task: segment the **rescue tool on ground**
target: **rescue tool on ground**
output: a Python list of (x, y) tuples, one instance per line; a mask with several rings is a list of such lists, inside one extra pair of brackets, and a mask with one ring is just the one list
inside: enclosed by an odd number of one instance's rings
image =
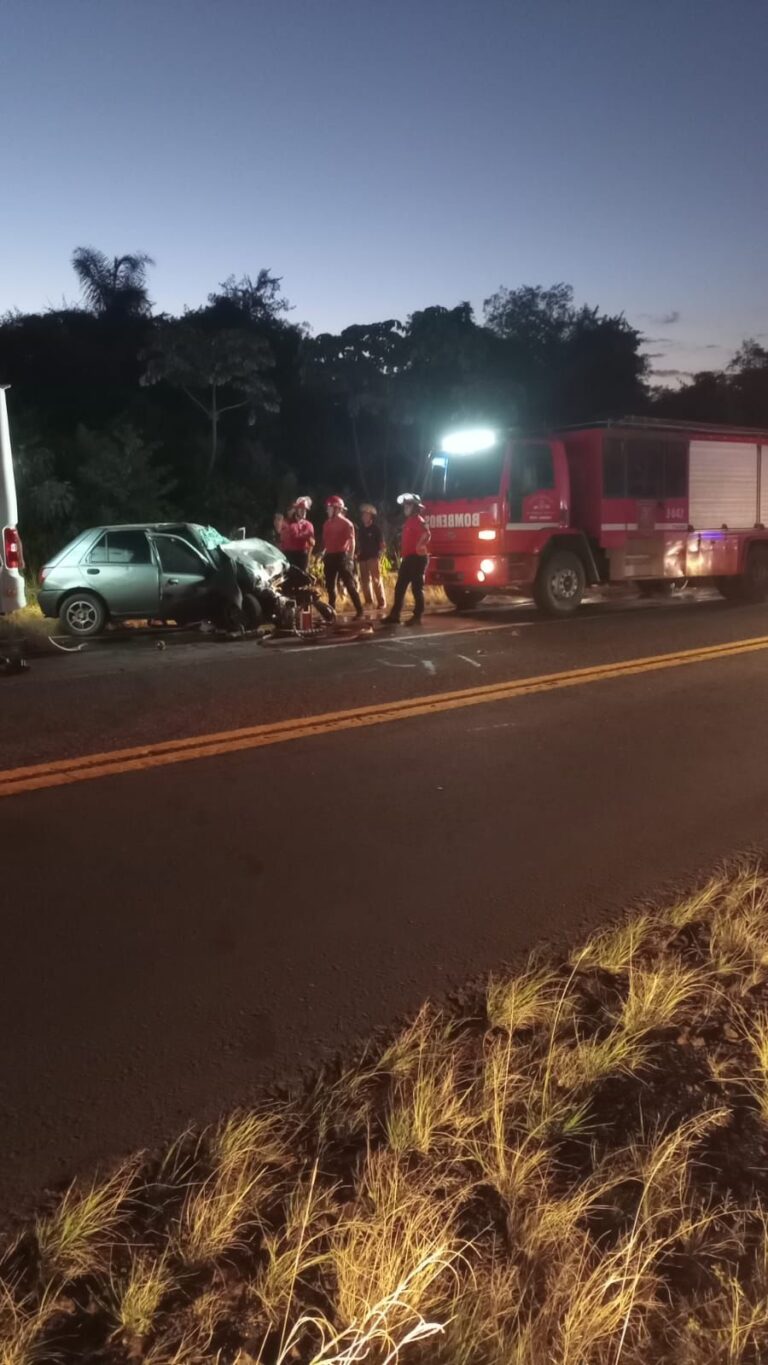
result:
[(628, 417), (562, 429), (544, 436), (483, 428), (448, 433), (431, 454), (425, 489), (426, 520), (432, 532), (427, 583), (440, 586), (458, 609), (474, 608), (489, 593), (532, 595), (542, 612), (563, 617), (578, 609), (588, 586), (634, 582), (646, 593), (669, 591), (686, 578), (693, 585), (713, 584), (725, 597), (761, 602), (768, 594), (768, 431)]

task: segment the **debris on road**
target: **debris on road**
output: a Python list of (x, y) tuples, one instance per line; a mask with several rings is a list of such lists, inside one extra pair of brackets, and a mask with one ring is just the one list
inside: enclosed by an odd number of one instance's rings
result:
[(30, 665), (27, 659), (20, 653), (17, 652), (3, 658), (0, 665), (4, 676), (12, 676), (21, 674), (29, 671)]

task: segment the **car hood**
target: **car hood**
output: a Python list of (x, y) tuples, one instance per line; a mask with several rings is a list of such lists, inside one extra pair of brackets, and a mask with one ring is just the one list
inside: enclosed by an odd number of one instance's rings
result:
[(263, 541), (242, 539), (244, 540), (228, 541), (221, 544), (220, 549), (232, 559), (242, 561), (268, 584), (281, 577), (287, 567), (287, 562), (283, 557), (278, 555), (266, 565), (263, 562)]

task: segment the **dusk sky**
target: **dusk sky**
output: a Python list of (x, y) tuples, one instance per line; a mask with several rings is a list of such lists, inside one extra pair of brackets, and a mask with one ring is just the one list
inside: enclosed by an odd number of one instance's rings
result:
[(268, 267), (281, 276), (296, 319), (320, 331), (469, 299), (476, 307), (500, 285), (572, 283), (578, 300), (625, 313), (648, 337), (654, 366), (661, 371), (713, 368), (726, 362), (744, 336), (768, 336), (767, 4), (755, 0), (0, 0), (0, 125), (3, 129), (0, 234), (0, 308), (42, 309), (78, 299), (69, 259), (75, 245), (94, 245), (111, 255), (141, 249), (156, 258), (150, 290), (158, 310), (199, 304), (222, 279)]

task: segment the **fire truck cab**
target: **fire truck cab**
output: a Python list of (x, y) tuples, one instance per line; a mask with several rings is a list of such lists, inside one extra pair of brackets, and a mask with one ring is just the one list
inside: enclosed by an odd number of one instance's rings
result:
[(565, 429), (545, 435), (478, 429), (449, 432), (430, 456), (424, 496), (432, 538), (427, 582), (441, 586), (459, 610), (474, 607), (489, 593), (531, 594), (542, 611), (559, 617), (576, 611), (589, 585), (635, 582), (644, 592), (660, 591), (686, 580), (716, 586), (724, 596), (763, 601), (768, 592), (768, 431), (670, 423), (653, 419), (629, 418)]

